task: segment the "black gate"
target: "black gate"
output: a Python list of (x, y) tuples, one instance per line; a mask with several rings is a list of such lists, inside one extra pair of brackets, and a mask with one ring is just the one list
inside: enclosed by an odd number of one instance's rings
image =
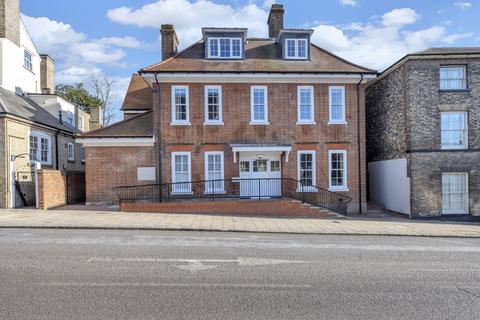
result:
[(85, 178), (85, 172), (66, 172), (67, 180), (67, 204), (73, 204), (84, 203), (86, 199)]
[(19, 171), (15, 173), (15, 208), (18, 208), (31, 206), (35, 206), (36, 202), (35, 177), (35, 171)]

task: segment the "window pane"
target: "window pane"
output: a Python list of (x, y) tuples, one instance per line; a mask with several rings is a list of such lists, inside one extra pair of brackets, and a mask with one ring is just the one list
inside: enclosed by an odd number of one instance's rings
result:
[(240, 172), (250, 172), (250, 162), (248, 161), (241, 161), (240, 164)]
[(467, 173), (443, 173), (442, 176), (442, 201), (443, 211), (447, 213), (468, 213), (468, 196)]
[(210, 56), (217, 57), (218, 55), (218, 39), (211, 39), (209, 40), (210, 46), (209, 44), (210, 52)]
[(344, 106), (343, 89), (339, 88), (331, 88), (330, 91), (330, 120), (335, 121), (343, 121), (344, 119)]
[(221, 38), (220, 41), (220, 56), (223, 57), (229, 57), (231, 56), (230, 39), (226, 38)]
[(30, 160), (38, 160), (38, 138), (35, 136), (30, 136)]
[(345, 157), (344, 153), (337, 152), (339, 153), (331, 153), (330, 158), (330, 187), (346, 187), (345, 175), (346, 171), (345, 164)]
[(279, 172), (280, 170), (280, 161), (271, 161), (270, 164), (271, 168), (271, 172)]
[(266, 119), (265, 114), (265, 89), (255, 88), (253, 91), (253, 96), (254, 94), (253, 101), (254, 105), (253, 108), (254, 116), (254, 120), (258, 120), (261, 121)]
[(305, 186), (309, 186), (313, 185), (313, 154), (309, 153), (304, 153), (300, 154), (300, 169), (299, 167), (300, 173), (299, 172), (300, 177), (300, 180), (301, 184)]
[(232, 56), (236, 57), (240, 57), (241, 55), (241, 40), (239, 39), (232, 39)]
[(175, 93), (175, 120), (187, 120), (187, 96), (186, 89), (184, 88), (175, 88), (174, 95)]
[(263, 160), (257, 160), (253, 161), (253, 172), (267, 172), (267, 166), (268, 160)]
[(220, 120), (220, 107), (219, 109), (220, 104), (219, 93), (219, 89), (208, 89), (207, 92), (208, 97), (207, 98), (208, 107), (207, 105), (208, 112), (208, 116), (207, 119), (210, 120)]
[(40, 140), (40, 148), (41, 152), (40, 159), (42, 162), (48, 162), (49, 158), (48, 159), (49, 153), (49, 143), (48, 139), (42, 138)]
[(295, 57), (296, 50), (295, 49), (295, 40), (287, 40), (287, 57)]
[(440, 88), (446, 90), (453, 90), (464, 89), (466, 88), (465, 73), (465, 67), (441, 67), (440, 70)]
[(467, 138), (466, 119), (467, 116), (465, 112), (442, 112), (441, 115), (441, 142), (442, 148), (459, 148), (466, 147), (467, 142)]
[(297, 45), (298, 43), (298, 57), (306, 58), (306, 47), (307, 41), (305, 40), (298, 40)]
[(312, 116), (311, 111), (312, 111), (311, 90), (312, 89), (302, 88), (299, 95), (300, 101), (300, 120), (313, 120), (311, 116)]

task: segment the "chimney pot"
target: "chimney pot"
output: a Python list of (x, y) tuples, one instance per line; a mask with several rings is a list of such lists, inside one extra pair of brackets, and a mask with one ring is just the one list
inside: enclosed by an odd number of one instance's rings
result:
[(177, 52), (179, 41), (173, 25), (171, 24), (163, 24), (162, 23), (160, 32), (161, 34), (162, 56), (162, 60), (165, 60), (171, 57), (177, 53)]
[(267, 21), (269, 30), (269, 37), (272, 38), (277, 38), (278, 35), (283, 28), (283, 24), (284, 8), (282, 4), (272, 4), (268, 19)]

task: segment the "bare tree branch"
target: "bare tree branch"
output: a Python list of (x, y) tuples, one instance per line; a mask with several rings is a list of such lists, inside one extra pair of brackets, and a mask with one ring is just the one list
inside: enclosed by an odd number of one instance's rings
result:
[(91, 87), (95, 97), (99, 99), (102, 103), (101, 109), (104, 126), (109, 124), (113, 118), (115, 113), (115, 109), (112, 104), (111, 97), (112, 86), (115, 84), (115, 80), (109, 76), (105, 74), (98, 75), (92, 75), (90, 82)]

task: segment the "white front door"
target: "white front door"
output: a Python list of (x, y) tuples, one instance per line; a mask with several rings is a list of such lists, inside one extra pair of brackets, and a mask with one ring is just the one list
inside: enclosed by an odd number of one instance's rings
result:
[(259, 152), (252, 153), (242, 152), (239, 157), (240, 175), (240, 197), (263, 198), (277, 197), (281, 195), (281, 170), (280, 153), (257, 153)]

